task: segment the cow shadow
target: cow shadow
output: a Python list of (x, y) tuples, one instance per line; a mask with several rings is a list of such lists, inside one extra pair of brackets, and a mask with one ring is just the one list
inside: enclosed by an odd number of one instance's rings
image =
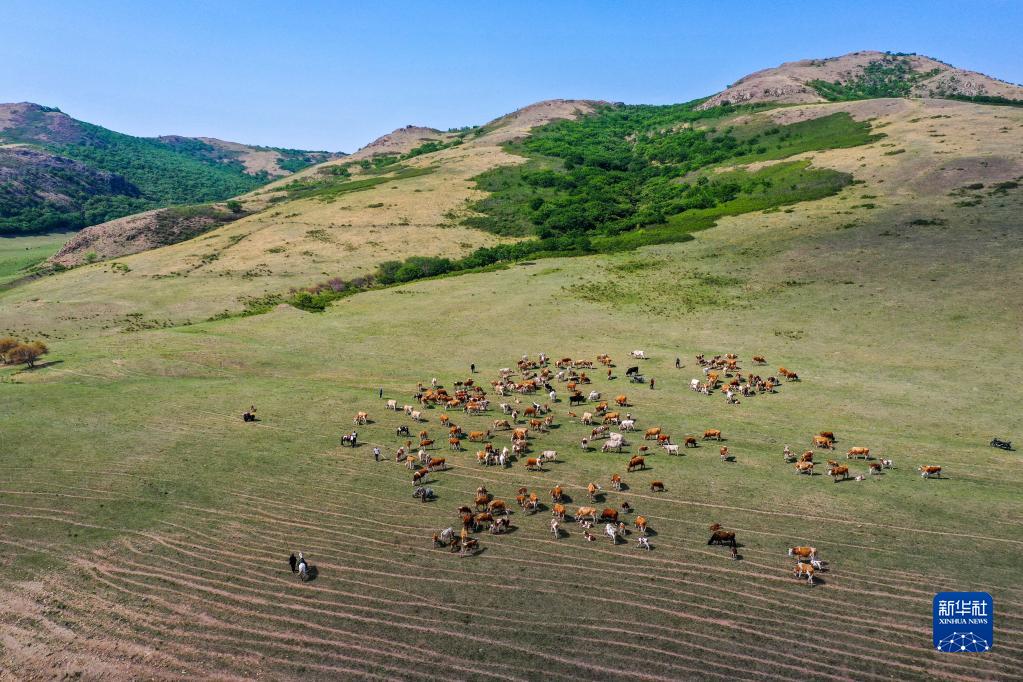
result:
[(731, 455), (729, 455), (721, 459), (723, 462), (734, 463), (736, 462), (735, 456)]
[(573, 500), (572, 496), (567, 493), (563, 493), (562, 495), (561, 502), (563, 504), (572, 504)]
[(649, 537), (656, 537), (659, 533), (654, 529), (648, 527), (646, 532), (646, 536)]
[(599, 492), (592, 497), (592, 503), (604, 503), (606, 500), (606, 494), (603, 492)]
[(620, 491), (623, 492), (630, 490), (631, 488), (628, 483), (622, 482), (620, 485)]
[(318, 570), (317, 566), (313, 565), (309, 565), (307, 568), (307, 582), (311, 582), (316, 580), (318, 576)]

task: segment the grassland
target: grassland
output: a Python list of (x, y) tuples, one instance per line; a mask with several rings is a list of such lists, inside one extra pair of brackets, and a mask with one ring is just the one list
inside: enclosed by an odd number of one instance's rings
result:
[[(256, 676), (550, 679), (1013, 679), (1023, 660), (1023, 592), (1018, 588), (1023, 532), (1017, 455), (986, 446), (992, 435), (1019, 438), (1023, 371), (1018, 359), (1023, 248), (1019, 187), (998, 191), (987, 175), (1011, 171), (998, 156), (984, 130), (1023, 124), (953, 107), (951, 120), (902, 111), (883, 128), (907, 152), (890, 158), (880, 145), (815, 153), (813, 163), (864, 180), (822, 200), (721, 219), (686, 242), (644, 247), (634, 252), (537, 261), (497, 271), (427, 281), (350, 296), (317, 315), (282, 307), (264, 315), (124, 333), (79, 321), (89, 334), (65, 333), (45, 368), (0, 373), (4, 412), (0, 466), (0, 667), (21, 673), (160, 677)], [(544, 473), (477, 468), (470, 453), (437, 452), (455, 466), (430, 483), (441, 499), (425, 506), (412, 499), (407, 470), (392, 461), (373, 462), (371, 444), (394, 450), (394, 427), (408, 420), (386, 411), (377, 391), (406, 403), (417, 381), (464, 379), (472, 361), (484, 380), (525, 353), (591, 357), (608, 351), (621, 377), (633, 348), (646, 350), (643, 372), (657, 379), (656, 390), (594, 375), (597, 391), (628, 394), (640, 426), (660, 425), (675, 437), (720, 427), (737, 461), (723, 464), (711, 444), (674, 459), (654, 453), (648, 471), (624, 474), (626, 455), (582, 453), (577, 442), (586, 430), (555, 404), (558, 427), (533, 446), (560, 452)], [(547, 515), (513, 514), (514, 533), (481, 537), (483, 553), (462, 559), (431, 547), (431, 534), (456, 522), (453, 511), (482, 483), (506, 500), (523, 484), (542, 493), (558, 482), (579, 502), (593, 479), (606, 485), (611, 472), (622, 472), (630, 489), (607, 496), (609, 506), (627, 500), (651, 521), (653, 552), (583, 541), (573, 523), (560, 541), (546, 533)], [(985, 589), (994, 595), (998, 617), (994, 650), (968, 659), (936, 653), (930, 647), (931, 597), (943, 589)], [(804, 379), (735, 406), (688, 391), (696, 353), (762, 354)], [(861, 482), (797, 476), (780, 459), (784, 444), (799, 448), (821, 428), (837, 432), (840, 450), (859, 444), (895, 461), (896, 470)], [(785, 548), (812, 543), (832, 565), (816, 588), (793, 580)], [(704, 543), (712, 521), (737, 531), (742, 561)], [(337, 448), (338, 436), (362, 408), (376, 421), (359, 432), (366, 446)], [(288, 572), (286, 557), (303, 549), (319, 573), (303, 585)], [(52, 315), (50, 300), (31, 301), (25, 288), (0, 299)], [(945, 168), (933, 153), (953, 144), (970, 149)], [(942, 464), (948, 477), (925, 481), (913, 470), (923, 464)], [(466, 429), (482, 428), (494, 417), (451, 416)], [(81, 286), (77, 271), (54, 277), (52, 286)], [(237, 415), (253, 403), (262, 421), (244, 425)], [(957, 135), (944, 144), (926, 132), (932, 124)], [(440, 436), (437, 409), (423, 426)], [(439, 182), (442, 170), (404, 182)], [(665, 494), (649, 493), (652, 478), (666, 482)]]
[(56, 234), (40, 235), (29, 237), (0, 237), (0, 287), (27, 275), (32, 267), (41, 263), (58, 251), (71, 235), (70, 233), (54, 233)]

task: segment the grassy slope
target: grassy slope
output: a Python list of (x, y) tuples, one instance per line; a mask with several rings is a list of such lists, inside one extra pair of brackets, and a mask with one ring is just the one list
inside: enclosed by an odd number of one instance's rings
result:
[[(1020, 433), (1019, 300), (1023, 250), (1019, 193), (978, 191), (979, 206), (956, 206), (957, 196), (910, 196), (934, 142), (922, 132), (898, 135), (909, 151), (880, 166), (887, 147), (822, 154), (828, 165), (852, 172), (868, 156), (867, 185), (785, 211), (729, 218), (687, 243), (647, 248), (635, 254), (564, 259), (359, 295), (318, 316), (291, 311), (185, 328), (65, 340), (49, 365), (2, 389), (16, 407), (4, 427), (0, 518), (7, 585), (2, 619), (6, 662), (31, 660), (30, 640), (54, 650), (53, 669), (129, 665), (152, 674), (389, 675), (459, 677), (633, 677), (824, 678), (1010, 678), (1023, 659), (1023, 593), (1016, 587), (1022, 538), (1016, 455), (985, 446), (992, 435)], [(645, 348), (658, 390), (598, 379), (596, 389), (630, 394), (641, 426), (661, 425), (674, 435), (722, 427), (738, 462), (725, 465), (708, 446), (675, 459), (652, 455), (653, 470), (626, 476), (628, 500), (650, 520), (656, 552), (582, 542), (576, 530), (556, 543), (543, 532), (547, 517), (512, 516), (518, 531), (502, 538), (482, 537), (485, 553), (462, 561), (429, 549), (429, 534), (454, 522), (452, 511), (481, 481), (505, 499), (521, 484), (543, 490), (560, 481), (579, 500), (580, 486), (622, 470), (625, 456), (578, 453), (575, 444), (584, 431), (558, 406), (560, 428), (537, 442), (563, 458), (543, 474), (475, 469), (471, 454), (440, 453), (459, 467), (436, 478), (440, 502), (425, 507), (411, 501), (407, 472), (394, 463), (373, 463), (367, 448), (339, 451), (335, 439), (355, 409), (369, 409), (378, 422), (360, 433), (390, 450), (398, 417), (385, 413), (375, 390), (403, 401), (417, 380), (462, 378), (470, 361), (490, 373), (528, 351), (585, 357), (609, 351), (620, 363), (632, 348)], [(999, 605), (998, 641), (992, 654), (963, 660), (929, 651), (930, 598), (939, 589), (989, 589)], [(760, 353), (801, 373), (804, 381), (734, 407), (688, 392), (693, 353)], [(799, 447), (819, 428), (837, 431), (843, 448), (861, 444), (896, 460), (897, 471), (861, 483), (797, 477), (779, 460), (784, 443)], [(786, 545), (814, 543), (834, 568), (813, 591), (787, 577)], [(712, 520), (738, 530), (744, 560), (735, 564), (704, 542)], [(283, 566), (289, 550), (302, 548), (320, 569), (320, 578), (301, 588)], [(949, 479), (923, 482), (912, 468), (928, 462), (945, 465)], [(254, 401), (265, 421), (244, 426), (236, 414)], [(644, 490), (653, 477), (667, 482), (663, 497)], [(454, 416), (467, 429), (485, 420)], [(671, 366), (677, 354), (688, 366), (679, 373)], [(425, 426), (437, 432), (436, 412)]]
[(0, 285), (4, 285), (27, 274), (27, 270), (33, 266), (39, 264), (58, 251), (71, 235), (67, 233), (50, 234), (16, 238), (12, 237), (0, 238)]

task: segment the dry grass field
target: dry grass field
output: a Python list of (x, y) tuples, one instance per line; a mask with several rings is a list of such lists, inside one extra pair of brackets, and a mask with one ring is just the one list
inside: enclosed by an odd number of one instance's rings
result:
[[(441, 223), (474, 192), (467, 178), (501, 161), (501, 149), (465, 146), (414, 159), (438, 171), (341, 197), (336, 203), (275, 207), (193, 241), (124, 259), (132, 271), (121, 276), (98, 263), (0, 293), (0, 329), (53, 335), (47, 363), (34, 371), (0, 371), (0, 679), (262, 677), (450, 679), (1018, 679), (1023, 659), (1023, 505), (1018, 454), (988, 447), (991, 436), (1020, 438), (1022, 401), (1023, 193), (994, 186), (1021, 176), (1023, 113), (1018, 109), (911, 100), (873, 121), (889, 137), (867, 147), (813, 153), (815, 165), (849, 171), (862, 181), (825, 200), (723, 220), (691, 241), (608, 256), (547, 260), (357, 294), (316, 315), (284, 306), (264, 315), (199, 323), (241, 296), (341, 273), (415, 246), (415, 253), (447, 253), (493, 237)], [(651, 445), (644, 470), (626, 474), (625, 464), (644, 442), (638, 432), (621, 453), (582, 452), (578, 441), (586, 434), (559, 383), (553, 430), (532, 439), (532, 453), (554, 448), (559, 457), (539, 472), (476, 465), (474, 444), (451, 452), (435, 408), (420, 426), (386, 408), (378, 393), (408, 404), (419, 381), (454, 385), (475, 364), (484, 383), (523, 355), (613, 356), (615, 379), (593, 369), (593, 388), (611, 397), (624, 392), (641, 429), (660, 425), (673, 439), (721, 428), (735, 461), (721, 462), (715, 441), (671, 458)], [(969, 657), (936, 653), (931, 646), (931, 598), (940, 590), (988, 590), (998, 612), (993, 650)], [(571, 520), (558, 540), (549, 534), (549, 488), (561, 484), (577, 508), (594, 480), (607, 491), (598, 508), (629, 503), (650, 522), (652, 552), (640, 550), (634, 529), (625, 543), (587, 542)], [(802, 378), (735, 405), (688, 390), (689, 380), (702, 374), (693, 356), (729, 353), (767, 357), (766, 374), (784, 365)], [(820, 429), (838, 434), (837, 460), (853, 445), (894, 461), (895, 468), (862, 481), (800, 476), (781, 457), (785, 444), (801, 452)], [(431, 535), (451, 525), (480, 484), (512, 505), (510, 534), (477, 533), (482, 551), (464, 558), (432, 545)], [(412, 498), (411, 473), (393, 459), (401, 424), (427, 429), (450, 466), (429, 476), (438, 499), (425, 505)], [(793, 578), (787, 547), (813, 544), (828, 565), (813, 587)], [(270, 245), (284, 246), (265, 281), (214, 275), (251, 266)], [(739, 560), (707, 542), (711, 522), (737, 532)], [(215, 247), (222, 256), (185, 277), (155, 279)], [(335, 244), (307, 242), (304, 231), (336, 223), (344, 205), (356, 217), (329, 231)], [(338, 446), (358, 410), (371, 413), (356, 449)], [(316, 573), (303, 584), (287, 568), (289, 552), (304, 551)], [(513, 504), (520, 485), (539, 493), (546, 507), (532, 516)], [(129, 332), (117, 319), (131, 310), (171, 323)], [(465, 430), (484, 430), (500, 413), (447, 415)], [(410, 225), (376, 223), (367, 205), (379, 202)], [(626, 382), (624, 369), (637, 363), (656, 388)], [(942, 465), (942, 479), (923, 480), (917, 466)], [(243, 424), (239, 413), (254, 403), (261, 421)], [(610, 491), (612, 473), (621, 473), (628, 488)], [(867, 474), (863, 460), (850, 460), (852, 474)], [(635, 348), (651, 359), (629, 361)]]

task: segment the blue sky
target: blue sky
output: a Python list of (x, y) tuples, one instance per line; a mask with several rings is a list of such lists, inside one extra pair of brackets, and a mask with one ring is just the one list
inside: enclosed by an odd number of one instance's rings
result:
[(1023, 82), (1023, 56), (1018, 35), (1023, 27), (1023, 1), (836, 2), (555, 2), (329, 2), (285, 0), (151, 2), (2, 0), (0, 10), (0, 101), (31, 101), (56, 106), (78, 118), (136, 135), (180, 134), (213, 136), (252, 144), (352, 151), (382, 134), (407, 123), (445, 128), (484, 122), (528, 103), (547, 98), (589, 98), (636, 103), (671, 103), (711, 94), (749, 72), (799, 58), (832, 56), (861, 49), (917, 52), (1013, 82)]

